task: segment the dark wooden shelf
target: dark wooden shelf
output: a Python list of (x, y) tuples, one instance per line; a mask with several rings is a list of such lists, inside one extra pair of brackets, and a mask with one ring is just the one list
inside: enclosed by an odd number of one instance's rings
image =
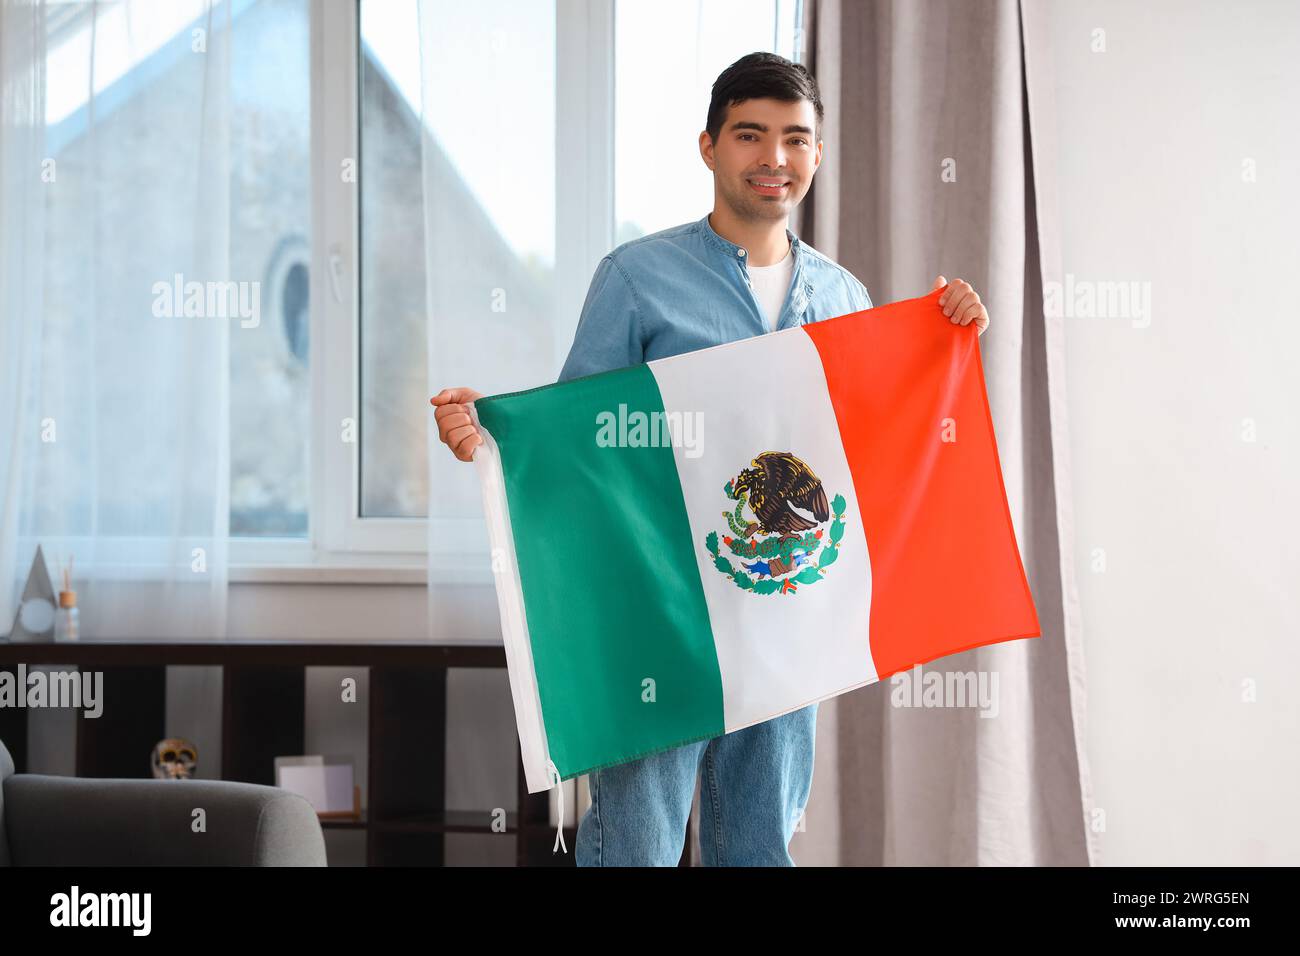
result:
[(318, 818), (322, 829), (347, 830), (363, 830), (368, 828), (367, 814), (363, 810), (359, 817), (340, 817)]
[[(144, 755), (165, 735), (166, 665), (220, 666), (223, 670), (222, 711), (222, 779), (274, 784), (274, 756), (304, 753), (306, 666), (355, 666), (369, 668), (367, 807), (361, 819), (333, 818), (321, 822), (326, 830), (357, 830), (366, 833), (367, 865), (442, 865), (446, 834), (491, 833), (488, 812), (446, 810), (443, 805), (446, 775), (446, 676), (450, 668), (506, 668), (505, 652), (501, 644), (412, 641), (227, 640), (183, 641), (100, 639), (66, 643), (0, 643), (0, 670), (14, 670), (18, 664), (88, 666), (104, 672), (104, 712), (93, 720), (76, 711), (76, 772), (77, 776), (138, 778), (145, 776)], [(564, 828), (568, 853), (552, 854), (555, 827), (549, 823), (549, 793), (528, 794), (516, 745), (517, 813), (507, 814), (506, 833), (514, 835), (517, 865), (573, 866), (577, 827)], [(0, 738), (5, 740), (20, 773), (27, 767), (27, 711), (23, 708), (0, 708)], [(681, 865), (686, 865), (691, 836), (688, 824)]]
[(30, 665), (73, 664), (112, 666), (165, 665), (334, 666), (361, 664), (368, 666), (397, 666), (416, 665), (446, 667), (506, 668), (505, 648), (498, 644), (471, 643), (444, 644), (414, 641), (328, 642), (305, 640), (241, 640), (172, 642), (113, 639), (58, 643), (13, 643), (0, 640), (0, 665), (23, 663)]
[[(104, 711), (94, 720), (76, 712), (76, 776), (138, 778), (148, 775), (145, 756), (166, 733), (166, 665), (222, 667), (222, 779), (273, 785), (275, 756), (304, 753), (306, 666), (354, 666), (369, 668), (367, 806), (361, 818), (328, 818), (321, 821), (323, 829), (364, 831), (368, 865), (441, 865), (446, 834), (492, 834), (490, 811), (448, 811), (443, 805), (446, 779), (447, 671), (452, 668), (506, 668), (502, 645), (391, 641), (322, 642), (317, 640), (144, 641), (123, 639), (52, 643), (0, 643), (0, 670), (15, 671), (18, 664), (83, 666), (104, 672)], [(572, 865), (573, 853), (551, 855), (554, 828), (548, 826), (548, 793), (527, 794), (516, 750), (518, 812), (506, 814), (506, 831), (516, 842), (518, 864)], [(28, 766), (26, 708), (0, 708), (0, 735), (7, 743), (20, 773)], [(568, 827), (565, 840), (576, 842), (576, 828)]]
[[(371, 819), (368, 811), (363, 811), (358, 818), (325, 818), (320, 820), (322, 827), (328, 829), (379, 829), (427, 832), (494, 834), (491, 812), (458, 810), (440, 813), (416, 814), (404, 817), (379, 820)], [(506, 813), (504, 833), (537, 832), (549, 832), (554, 836), (555, 828), (549, 825), (520, 824), (518, 813)], [(565, 827), (566, 835), (576, 835), (576, 827)]]

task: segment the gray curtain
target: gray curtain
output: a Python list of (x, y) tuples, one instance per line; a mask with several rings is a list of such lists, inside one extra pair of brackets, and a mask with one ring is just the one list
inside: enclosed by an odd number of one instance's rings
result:
[(1035, 0), (879, 0), (806, 0), (803, 60), (818, 78), (826, 111), (823, 161), (797, 223), (800, 236), (859, 276), (877, 304), (924, 295), (937, 275), (969, 280), (986, 304), (992, 321), (980, 344), (1008, 498), (1042, 628), (1042, 638), (977, 649), (934, 662), (929, 670), (996, 673), (1000, 693), (997, 717), (982, 717), (976, 708), (917, 709), (892, 706), (889, 680), (821, 704), (812, 797), (791, 851), (799, 865), (1094, 865), (1097, 861), (1085, 738), (1082, 633), (1075, 577), (1061, 320), (1044, 317), (1041, 288), (1060, 277), (1053, 165), (1051, 81), (1041, 10)]

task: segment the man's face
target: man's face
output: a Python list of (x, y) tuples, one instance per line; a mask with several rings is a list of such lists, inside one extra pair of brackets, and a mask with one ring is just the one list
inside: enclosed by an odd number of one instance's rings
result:
[(807, 193), (822, 153), (822, 144), (815, 139), (816, 114), (812, 103), (805, 99), (792, 102), (764, 98), (747, 100), (729, 107), (716, 143), (712, 142), (707, 132), (700, 134), (700, 149), (705, 162), (715, 173), (716, 191), (738, 217), (749, 220), (778, 220), (786, 218)]

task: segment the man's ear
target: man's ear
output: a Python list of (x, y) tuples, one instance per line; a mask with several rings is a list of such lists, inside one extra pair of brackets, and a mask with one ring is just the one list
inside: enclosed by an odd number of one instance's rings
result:
[(706, 165), (711, 171), (715, 169), (714, 145), (712, 139), (706, 130), (701, 132), (699, 139), (699, 147), (701, 156)]

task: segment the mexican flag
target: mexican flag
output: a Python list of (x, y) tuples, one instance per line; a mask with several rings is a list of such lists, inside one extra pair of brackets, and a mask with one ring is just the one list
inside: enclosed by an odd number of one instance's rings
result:
[(528, 791), (533, 794), (576, 775), (747, 727), (968, 648), (1039, 635), (1039, 624), (1018, 549), (1004, 489), (974, 326), (955, 326), (941, 313), (938, 289), (929, 295), (643, 364), (477, 401), (471, 410), (484, 439), (474, 457), (484, 497), (502, 629)]

